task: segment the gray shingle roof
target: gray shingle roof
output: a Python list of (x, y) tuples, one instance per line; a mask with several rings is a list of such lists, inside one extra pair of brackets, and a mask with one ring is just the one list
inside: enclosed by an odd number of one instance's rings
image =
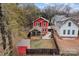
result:
[(66, 22), (70, 20), (71, 21), (79, 27), (78, 21), (77, 21), (71, 17), (70, 17), (66, 18), (66, 19), (62, 21), (58, 21), (56, 22), (56, 26), (59, 28), (61, 28), (63, 24), (67, 23)]

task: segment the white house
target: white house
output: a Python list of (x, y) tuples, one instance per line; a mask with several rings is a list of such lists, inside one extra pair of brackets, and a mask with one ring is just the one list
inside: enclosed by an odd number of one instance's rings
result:
[(66, 19), (65, 15), (55, 15), (53, 18), (52, 16), (51, 23), (56, 25), (56, 22), (58, 22), (66, 20)]
[(62, 37), (67, 38), (78, 37), (78, 33), (79, 35), (78, 31), (79, 27), (78, 26), (77, 21), (75, 21), (75, 19), (68, 17), (70, 18), (64, 18), (64, 21), (63, 18), (58, 21), (55, 21), (58, 19), (55, 19), (54, 25), (55, 23), (56, 30), (59, 36)]

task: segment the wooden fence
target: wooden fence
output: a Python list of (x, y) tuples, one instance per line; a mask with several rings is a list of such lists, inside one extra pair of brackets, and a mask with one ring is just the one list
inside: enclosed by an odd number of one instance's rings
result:
[(26, 51), (26, 55), (59, 55), (59, 53), (57, 49), (27, 49)]

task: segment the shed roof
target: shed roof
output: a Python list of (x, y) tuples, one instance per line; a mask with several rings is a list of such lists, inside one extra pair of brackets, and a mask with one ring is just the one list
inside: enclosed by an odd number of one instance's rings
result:
[(29, 46), (30, 44), (30, 39), (23, 39), (19, 41), (18, 41), (16, 45), (17, 46)]

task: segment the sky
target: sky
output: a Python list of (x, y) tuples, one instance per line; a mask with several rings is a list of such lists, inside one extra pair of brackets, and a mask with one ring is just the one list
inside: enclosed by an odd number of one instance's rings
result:
[[(54, 4), (48, 3), (49, 4), (45, 3), (37, 3), (35, 4), (38, 8), (43, 9), (45, 7), (49, 5), (52, 6)], [(74, 10), (79, 10), (79, 3), (72, 3), (68, 4), (70, 3), (64, 3), (66, 4), (64, 5), (68, 5), (69, 4), (71, 8), (76, 9)], [(62, 3), (59, 4), (65, 4), (63, 3)]]
[(41, 3), (36, 3), (35, 5), (39, 8), (41, 9), (42, 7), (42, 9), (48, 5), (49, 4)]

